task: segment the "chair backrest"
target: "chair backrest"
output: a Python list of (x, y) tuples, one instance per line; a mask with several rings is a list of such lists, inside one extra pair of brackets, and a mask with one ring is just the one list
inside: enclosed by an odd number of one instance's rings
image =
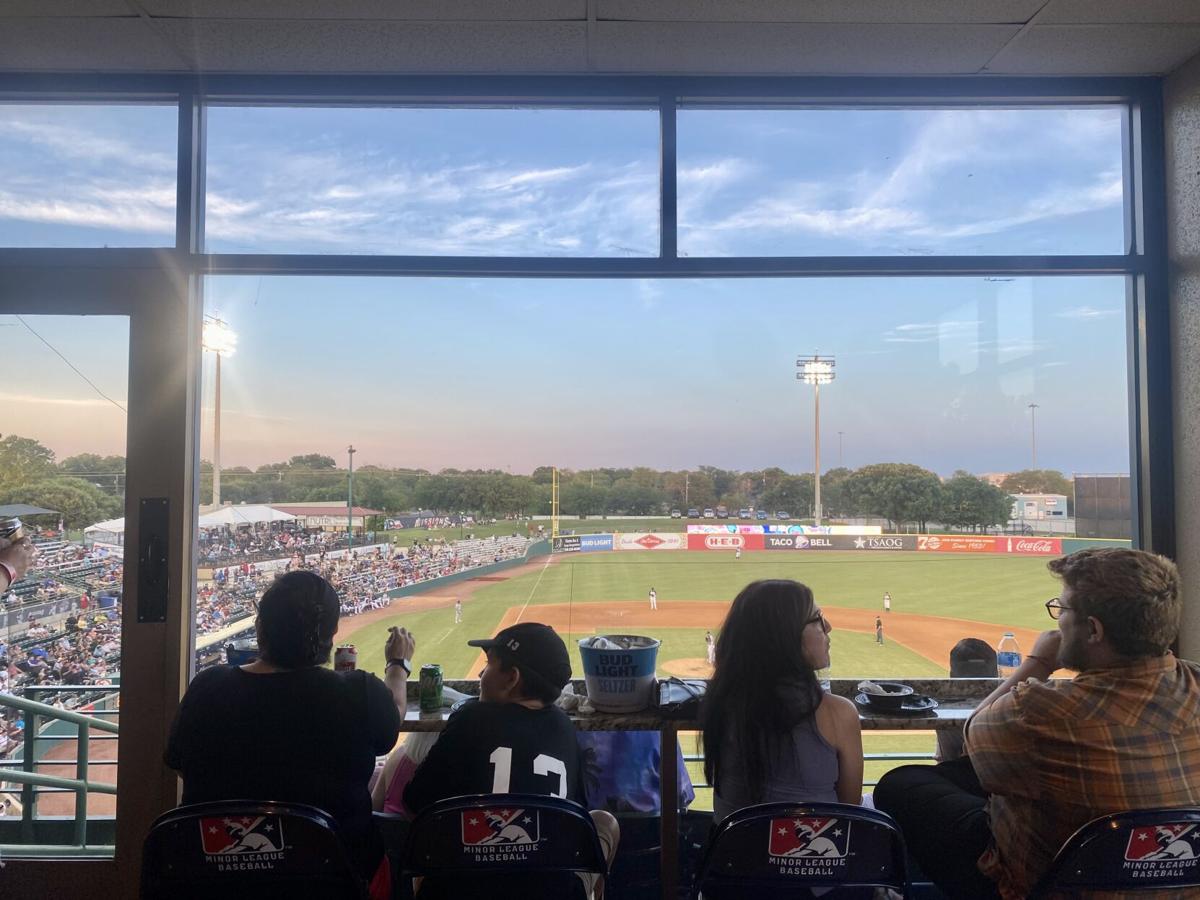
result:
[(874, 886), (906, 891), (908, 883), (904, 842), (897, 824), (887, 814), (857, 806), (837, 803), (772, 803), (747, 807), (732, 814), (715, 828), (702, 857), (693, 887), (693, 897), (716, 898), (749, 896), (753, 893), (769, 897), (808, 896), (813, 887)]
[(606, 866), (595, 825), (586, 809), (572, 801), (540, 795), (489, 794), (448, 798), (421, 811), (413, 821), (405, 855), (406, 872), (425, 877), (418, 896), (466, 896), (480, 890), (479, 896), (568, 897), (582, 884), (574, 873), (606, 873)]
[(1200, 808), (1164, 808), (1124, 812), (1097, 818), (1083, 826), (1064, 843), (1049, 869), (1030, 894), (1031, 898), (1072, 891), (1102, 891), (1177, 890), (1200, 887)]
[(146, 838), (142, 857), (142, 900), (161, 898), (263, 898), (313, 896), (362, 900), (365, 889), (336, 835), (334, 819), (318, 808), (302, 804), (243, 800), (211, 802), (181, 806), (159, 817)]

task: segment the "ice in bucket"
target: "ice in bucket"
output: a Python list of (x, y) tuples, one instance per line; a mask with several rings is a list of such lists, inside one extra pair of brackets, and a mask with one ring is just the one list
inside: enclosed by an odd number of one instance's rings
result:
[(646, 709), (654, 704), (656, 659), (660, 641), (651, 637), (628, 635), (599, 635), (578, 641), (587, 693), (592, 705), (599, 711), (617, 713), (635, 712)]

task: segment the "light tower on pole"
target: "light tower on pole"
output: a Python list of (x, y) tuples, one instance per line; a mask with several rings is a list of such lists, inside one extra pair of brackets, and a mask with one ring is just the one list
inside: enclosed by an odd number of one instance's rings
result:
[(347, 451), (349, 460), (348, 481), (347, 526), (348, 524), (348, 548), (352, 547), (353, 541), (352, 523), (353, 515), (353, 456), (357, 451), (352, 445), (348, 445)]
[(820, 526), (822, 517), (820, 486), (820, 416), (819, 389), (822, 384), (831, 384), (835, 377), (835, 361), (833, 356), (814, 355), (810, 356), (801, 356), (797, 358), (796, 365), (799, 370), (796, 374), (797, 380), (814, 387), (814, 465), (815, 483), (814, 506), (814, 523)]
[(213, 470), (212, 503), (216, 506), (221, 505), (221, 487), (220, 483), (221, 467), (220, 449), (221, 437), (221, 363), (222, 357), (232, 356), (236, 349), (237, 335), (219, 315), (206, 315), (203, 322), (202, 343), (203, 349), (214, 353), (215, 359)]

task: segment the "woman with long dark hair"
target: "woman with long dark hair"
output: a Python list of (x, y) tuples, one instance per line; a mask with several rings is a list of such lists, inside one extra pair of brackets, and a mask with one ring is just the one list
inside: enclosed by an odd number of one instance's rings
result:
[(367, 671), (335, 671), (323, 666), (329, 661), (340, 612), (339, 596), (329, 582), (312, 571), (295, 571), (278, 577), (261, 597), (255, 622), (260, 658), (241, 666), (215, 666), (197, 674), (180, 704), (168, 745), (165, 762), (183, 776), (183, 803), (238, 799), (289, 801), (313, 804), (335, 817), (346, 848), (364, 876), (371, 875), (383, 851), (372, 826), (368, 785), (377, 757), (391, 750), (398, 736), (414, 640), (404, 628), (391, 628), (385, 648), (387, 663), (384, 681)]
[(861, 728), (854, 703), (822, 690), (815, 672), (829, 666), (830, 628), (808, 587), (792, 580), (767, 580), (750, 583), (735, 598), (717, 639), (715, 668), (701, 715), (706, 780), (714, 787), (714, 818), (718, 822), (739, 808), (759, 803), (782, 801), (833, 801), (856, 804), (862, 801), (863, 766)]

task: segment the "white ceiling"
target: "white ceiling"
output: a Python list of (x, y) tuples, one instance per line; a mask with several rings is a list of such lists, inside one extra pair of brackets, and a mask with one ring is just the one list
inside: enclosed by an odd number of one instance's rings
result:
[(1155, 75), (1168, 73), (1200, 51), (1200, 0), (0, 0), (0, 70), (114, 72), (147, 71), (381, 73), (575, 73), (964, 75)]

